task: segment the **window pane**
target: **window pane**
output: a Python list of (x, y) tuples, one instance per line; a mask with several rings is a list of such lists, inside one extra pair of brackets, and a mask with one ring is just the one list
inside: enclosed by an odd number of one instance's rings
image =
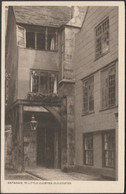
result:
[(32, 72), (32, 79), (31, 77), (32, 81), (32, 92), (38, 92), (39, 90), (39, 76), (37, 72), (33, 71)]
[(55, 29), (48, 29), (48, 40), (47, 38), (48, 41), (47, 46), (48, 50), (56, 50), (57, 48), (56, 49), (57, 41), (57, 34)]
[(115, 104), (115, 75), (110, 75), (109, 78), (109, 105), (111, 106)]
[(102, 53), (104, 53), (108, 51), (109, 49), (109, 32), (108, 32), (104, 33), (104, 35), (102, 41)]
[(99, 57), (102, 53), (102, 45), (101, 38), (98, 38), (96, 41), (96, 57)]
[(115, 151), (115, 133), (111, 131), (112, 132), (106, 132), (106, 135), (105, 133), (103, 137), (103, 141), (104, 147), (103, 145), (104, 149), (104, 166), (107, 167), (114, 167), (115, 156), (114, 152), (115, 154), (114, 149)]
[(44, 93), (42, 94), (48, 93), (48, 73), (44, 73), (46, 72), (42, 73), (41, 72), (40, 79), (40, 92)]
[(116, 84), (115, 86), (116, 80), (116, 70), (115, 66), (116, 65), (112, 66), (103, 71), (102, 72), (102, 77), (101, 75), (102, 79), (102, 108), (105, 108), (110, 107), (116, 104)]
[(93, 138), (92, 134), (88, 135), (84, 135), (84, 164), (91, 165), (93, 165)]
[(41, 50), (45, 50), (45, 33), (44, 32), (42, 33), (37, 33), (37, 49)]
[(94, 77), (92, 77), (87, 80), (83, 82), (83, 105), (84, 110), (85, 114), (86, 112), (94, 110)]
[(33, 32), (26, 32), (26, 47), (29, 48), (35, 48), (35, 33)]

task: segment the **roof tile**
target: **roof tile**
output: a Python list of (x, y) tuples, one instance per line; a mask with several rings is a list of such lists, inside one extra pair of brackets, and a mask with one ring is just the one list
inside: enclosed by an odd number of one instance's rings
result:
[(71, 18), (71, 7), (63, 6), (13, 6), (14, 11), (17, 24), (18, 23), (31, 24), (35, 25), (46, 26), (55, 27), (59, 27), (67, 23)]

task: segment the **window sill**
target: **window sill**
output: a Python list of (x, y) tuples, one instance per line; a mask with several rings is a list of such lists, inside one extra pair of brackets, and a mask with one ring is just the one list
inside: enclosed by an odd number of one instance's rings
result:
[(83, 116), (89, 115), (95, 113), (93, 110), (92, 112), (84, 113), (80, 116)]
[(115, 106), (109, 107), (102, 109), (99, 110), (99, 112), (100, 112), (113, 109), (115, 108), (119, 108), (118, 107), (116, 104)]
[(102, 54), (98, 57), (97, 58), (96, 56), (94, 61), (97, 61), (98, 60), (109, 53), (110, 51), (109, 49), (108, 51)]

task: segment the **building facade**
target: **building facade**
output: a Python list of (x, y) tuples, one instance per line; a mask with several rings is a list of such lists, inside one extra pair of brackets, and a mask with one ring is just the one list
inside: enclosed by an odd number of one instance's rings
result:
[(77, 7), (43, 6), (16, 6), (9, 7), (6, 40), (6, 116), (6, 126), (11, 128), (13, 134), (8, 137), (12, 138), (10, 158), (11, 166), (17, 170), (22, 171), (30, 167), (42, 166), (50, 168), (61, 168), (62, 170), (71, 169), (79, 172), (94, 173), (113, 178), (117, 178), (117, 162), (118, 152), (117, 148), (118, 126), (116, 120), (118, 113), (118, 21), (118, 7), (99, 7), (95, 6), (89, 7), (84, 6)]
[[(72, 62), (75, 40), (75, 35), (80, 29), (85, 11), (84, 7), (36, 6), (10, 6), (8, 12), (8, 17), (6, 41), (6, 55), (5, 59), (6, 65), (6, 125), (12, 125), (12, 164), (19, 172), (29, 167), (42, 166), (53, 168), (60, 168), (62, 169), (74, 166), (75, 160), (75, 144), (74, 111), (74, 84), (75, 82), (73, 72)], [(37, 125), (31, 129), (31, 123)]]
[(113, 178), (117, 178), (117, 163), (118, 159), (117, 156), (118, 152), (117, 147), (118, 143), (117, 138), (118, 136), (117, 123), (116, 119), (118, 114), (118, 92), (117, 94), (118, 86), (118, 7), (97, 7), (93, 6), (87, 8), (86, 15), (80, 32), (76, 35), (75, 54), (74, 64), (75, 76), (75, 138), (76, 138), (75, 142), (76, 152), (75, 156), (76, 160), (76, 169), (80, 171), (99, 174)]

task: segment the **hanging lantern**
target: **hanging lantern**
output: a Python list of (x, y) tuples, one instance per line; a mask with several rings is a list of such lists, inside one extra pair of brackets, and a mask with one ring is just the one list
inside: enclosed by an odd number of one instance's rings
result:
[(32, 115), (32, 118), (30, 122), (31, 130), (36, 130), (38, 123), (35, 119), (34, 115)]

